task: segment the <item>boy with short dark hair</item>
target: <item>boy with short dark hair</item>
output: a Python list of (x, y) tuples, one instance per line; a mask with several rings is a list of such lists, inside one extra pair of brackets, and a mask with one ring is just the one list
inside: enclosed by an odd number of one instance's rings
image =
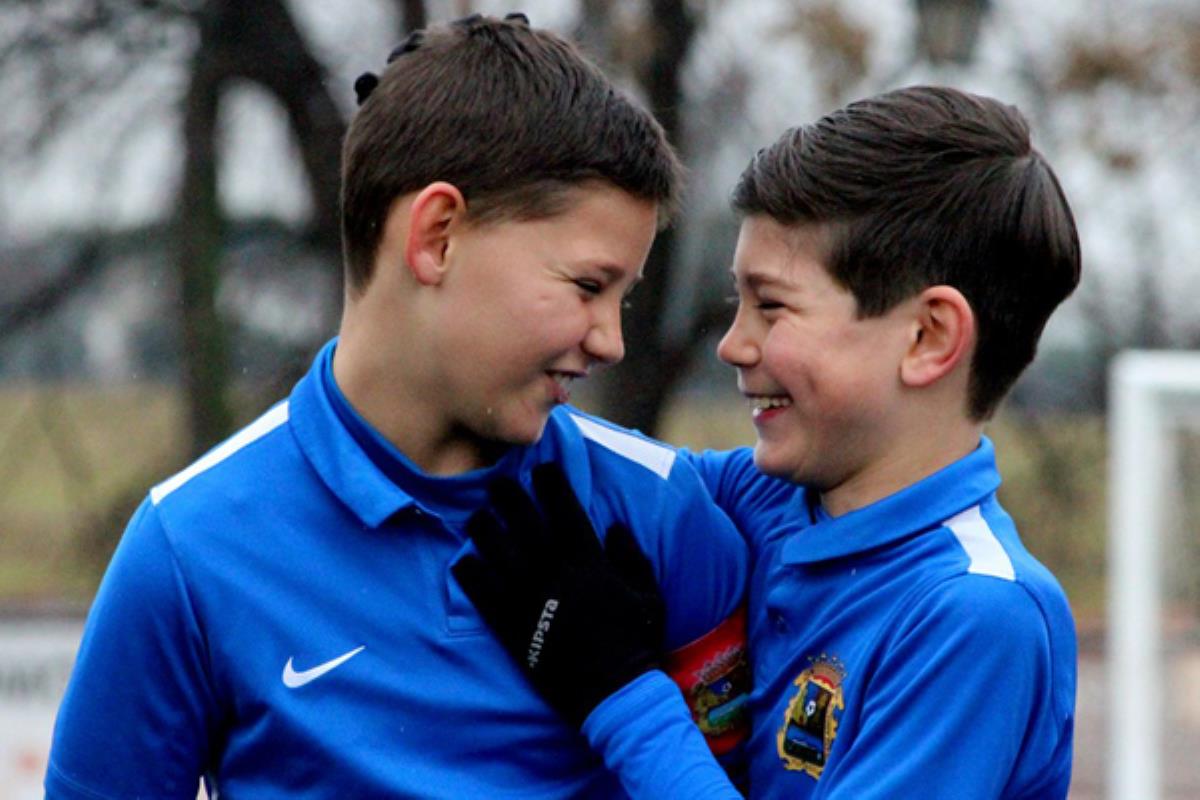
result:
[[(339, 338), (328, 344), (288, 399), (176, 476), (154, 487), (125, 532), (91, 610), (72, 678), (59, 713), (46, 781), (47, 797), (195, 797), (201, 774), (212, 797), (620, 797), (619, 783), (582, 739), (538, 697), (498, 646), (450, 571), (471, 547), (463, 526), (497, 477), (528, 487), (536, 465), (560, 464), (559, 491), (569, 485), (606, 533), (591, 544), (613, 554), (649, 553), (629, 567), (662, 587), (666, 622), (654, 628), (669, 648), (697, 656), (687, 644), (725, 626), (742, 599), (746, 568), (745, 543), (708, 497), (694, 470), (674, 450), (566, 407), (571, 382), (623, 356), (619, 309), (639, 275), (660, 220), (675, 202), (679, 166), (658, 125), (561, 38), (534, 29), (520, 15), (500, 20), (475, 16), (410, 37), (380, 77), (364, 76), (356, 86), (361, 104), (345, 142), (343, 191), (346, 297)], [(659, 742), (673, 752), (708, 748), (686, 717)], [(598, 582), (594, 603), (639, 598)], [(694, 781), (724, 779), (711, 763)], [(689, 545), (698, 531), (712, 544), (699, 551)], [(619, 687), (599, 684), (600, 697)]]
[[(755, 449), (691, 455), (710, 490), (750, 542), (753, 568), (748, 602), (752, 668), (750, 785), (753, 796), (807, 798), (1064, 798), (1070, 781), (1076, 647), (1070, 609), (1055, 578), (1027, 552), (995, 494), (1000, 480), (983, 424), (1033, 355), (1046, 319), (1080, 280), (1080, 250), (1072, 213), (1051, 168), (1030, 144), (1027, 124), (1014, 107), (951, 89), (916, 86), (859, 101), (814, 123), (789, 131), (753, 159), (734, 191), (734, 207), (744, 216), (733, 268), (739, 301), (737, 316), (717, 352), (738, 371), (739, 388), (751, 403), (758, 439)], [(640, 713), (617, 696), (603, 702), (588, 723), (617, 730)], [(710, 796), (735, 796), (729, 786)]]

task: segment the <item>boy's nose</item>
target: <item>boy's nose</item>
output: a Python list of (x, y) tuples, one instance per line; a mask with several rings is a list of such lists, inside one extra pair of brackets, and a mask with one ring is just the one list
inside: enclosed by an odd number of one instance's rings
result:
[(747, 334), (740, 309), (735, 319), (718, 344), (717, 349), (717, 355), (721, 361), (732, 366), (739, 367), (749, 366), (757, 362), (759, 355), (759, 349), (755, 339)]
[(594, 359), (605, 364), (616, 364), (622, 360), (625, 353), (623, 339), (620, 306), (613, 309), (598, 308), (583, 344), (584, 350)]

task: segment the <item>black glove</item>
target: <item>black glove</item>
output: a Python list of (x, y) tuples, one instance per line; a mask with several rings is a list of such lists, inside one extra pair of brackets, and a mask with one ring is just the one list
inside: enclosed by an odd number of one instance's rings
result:
[(651, 565), (641, 552), (628, 528), (619, 524), (609, 527), (604, 548), (559, 466), (545, 463), (533, 469), (533, 486), (542, 512), (516, 481), (502, 477), (488, 487), (492, 507), (473, 514), (466, 528), (481, 556), (465, 555), (453, 568), (454, 576), (511, 655), (521, 665), (540, 694), (569, 721), (578, 727), (602, 700), (644, 672), (657, 667), (663, 656), (664, 608)]

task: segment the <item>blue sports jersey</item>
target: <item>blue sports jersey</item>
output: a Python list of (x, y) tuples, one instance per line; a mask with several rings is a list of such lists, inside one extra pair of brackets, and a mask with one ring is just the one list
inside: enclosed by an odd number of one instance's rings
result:
[[(288, 399), (179, 474), (155, 487), (129, 524), (94, 602), (55, 731), (45, 789), (50, 798), (195, 797), (200, 775), (225, 798), (363, 797), (620, 797), (624, 793), (581, 734), (567, 726), (535, 693), (452, 578), (449, 567), (470, 547), (461, 526), (485, 498), (485, 486), (495, 475), (512, 475), (526, 483), (533, 465), (557, 459), (601, 533), (615, 520), (627, 520), (657, 573), (667, 608), (667, 644), (680, 647), (720, 624), (741, 602), (747, 570), (744, 542), (725, 516), (713, 506), (693, 469), (669, 448), (566, 407), (555, 409), (538, 444), (512, 449), (488, 469), (443, 479), (422, 474), (353, 412), (332, 381), (332, 341)], [(695, 755), (707, 749), (694, 726), (686, 726), (667, 746)], [(635, 779), (647, 766), (618, 759), (612, 766)]]
[[(991, 443), (986, 438), (972, 454), (908, 488), (864, 508), (831, 519), (805, 488), (758, 473), (750, 449), (691, 456), (711, 491), (749, 540), (753, 565), (749, 598), (750, 654), (755, 688), (751, 697), (750, 788), (752, 797), (869, 800), (919, 796), (924, 800), (1055, 800), (1066, 797), (1070, 779), (1076, 668), (1075, 632), (1066, 597), (1052, 575), (1028, 553), (994, 494), (1000, 483)], [(620, 708), (615, 701), (601, 706), (606, 724), (616, 727), (641, 715), (635, 706)], [(662, 715), (681, 714), (664, 694)], [(694, 765), (676, 760), (672, 768), (683, 774)], [(728, 797), (725, 789), (698, 796)]]

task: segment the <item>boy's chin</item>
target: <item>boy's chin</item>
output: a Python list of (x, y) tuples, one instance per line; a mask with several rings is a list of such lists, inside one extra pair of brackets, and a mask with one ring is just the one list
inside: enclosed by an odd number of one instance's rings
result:
[(488, 432), (483, 436), (501, 447), (529, 446), (538, 442), (543, 435), (548, 421), (548, 414), (534, 420), (525, 420), (513, 423)]
[(790, 454), (778, 447), (766, 444), (761, 439), (756, 442), (753, 455), (755, 467), (765, 475), (800, 485), (815, 485), (821, 482), (821, 476), (815, 473), (811, 464), (805, 463), (803, 459), (797, 459), (794, 454)]
[(792, 465), (785, 463), (777, 453), (772, 452), (772, 448), (759, 440), (754, 447), (753, 457), (756, 468), (761, 472), (772, 477), (787, 479), (791, 479), (793, 474)]

